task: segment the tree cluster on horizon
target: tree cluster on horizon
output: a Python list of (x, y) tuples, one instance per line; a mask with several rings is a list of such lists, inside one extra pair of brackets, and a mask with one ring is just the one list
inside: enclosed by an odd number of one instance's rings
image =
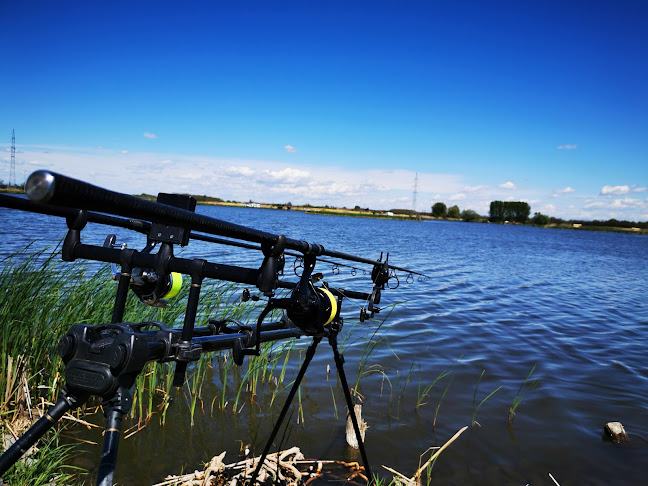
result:
[(475, 211), (471, 209), (468, 209), (461, 211), (457, 205), (454, 205), (449, 208), (442, 202), (437, 202), (432, 207), (432, 216), (436, 218), (447, 219), (460, 219), (468, 222), (481, 221), (483, 218)]
[[(528, 203), (517, 201), (492, 201), (490, 205), (489, 217), (482, 216), (472, 209), (466, 209), (461, 212), (457, 205), (453, 205), (449, 209), (444, 202), (436, 202), (431, 208), (431, 215), (436, 218), (445, 219), (460, 219), (467, 222), (485, 221), (498, 222), (509, 222), (524, 223), (528, 222), (531, 209)], [(532, 224), (543, 226), (547, 225), (550, 221), (549, 217), (540, 213), (536, 212), (531, 220)]]
[(493, 201), (490, 203), (489, 220), (492, 222), (508, 222), (526, 223), (529, 217), (531, 210), (529, 203), (518, 201)]

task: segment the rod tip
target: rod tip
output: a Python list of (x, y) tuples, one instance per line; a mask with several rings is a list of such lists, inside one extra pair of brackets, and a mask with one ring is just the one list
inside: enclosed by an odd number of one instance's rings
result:
[(43, 170), (39, 170), (32, 173), (27, 180), (25, 186), (25, 193), (31, 201), (45, 203), (49, 201), (53, 197), (54, 193), (55, 179), (53, 173)]

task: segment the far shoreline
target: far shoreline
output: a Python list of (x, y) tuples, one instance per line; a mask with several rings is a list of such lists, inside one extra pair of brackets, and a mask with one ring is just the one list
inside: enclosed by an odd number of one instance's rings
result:
[[(365, 209), (355, 209), (314, 206), (290, 206), (277, 204), (259, 203), (247, 203), (227, 201), (219, 201), (203, 196), (197, 196), (197, 204), (205, 205), (255, 209), (266, 209), (303, 212), (308, 214), (347, 217), (352, 217), (409, 221), (426, 221), (467, 222), (476, 223), (542, 227), (554, 229), (581, 231), (610, 232), (641, 235), (648, 235), (648, 229), (636, 227), (627, 228), (623, 227), (590, 225), (586, 222), (558, 224), (536, 225), (528, 223), (501, 223), (489, 222), (486, 216), (477, 221), (464, 221), (460, 218), (437, 218), (427, 213), (416, 213), (405, 210), (396, 210), (388, 211)], [(24, 190), (19, 187), (1, 187), (0, 193), (17, 194), (24, 194)], [(157, 197), (146, 194), (135, 195), (135, 196), (154, 201)]]

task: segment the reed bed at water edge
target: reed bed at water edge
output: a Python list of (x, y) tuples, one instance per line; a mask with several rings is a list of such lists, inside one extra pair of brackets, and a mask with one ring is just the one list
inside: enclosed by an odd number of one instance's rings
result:
[[(28, 249), (0, 262), (0, 422), (11, 425), (37, 407), (44, 409), (55, 401), (63, 380), (63, 364), (57, 353), (58, 341), (72, 324), (103, 324), (111, 321), (116, 287), (108, 267), (63, 264), (57, 251), (30, 253)], [(154, 417), (164, 424), (173, 399), (186, 405), (193, 425), (196, 414), (240, 414), (242, 410), (271, 411), (279, 408), (293, 379), (289, 362), (301, 360), (300, 347), (291, 340), (262, 345), (262, 356), (249, 356), (242, 367), (234, 366), (230, 351), (203, 354), (199, 360), (189, 366), (184, 388), (172, 388), (173, 369), (167, 364), (149, 363), (137, 380), (131, 414), (126, 423), (125, 438), (146, 426)], [(341, 338), (341, 352), (354, 347), (359, 351), (356, 376), (348, 369), (353, 395), (360, 401), (365, 394), (375, 405), (387, 403), (388, 413), (400, 421), (401, 412), (433, 415), (435, 427), (442, 404), (451, 390), (461, 356), (448, 363), (441, 372), (433, 373), (422, 370), (416, 362), (405, 363), (397, 354), (397, 340), (389, 332), (389, 307), (380, 317), (360, 324), (350, 319)], [(240, 287), (231, 284), (207, 280), (203, 287), (196, 325), (204, 325), (210, 317), (234, 318), (246, 323), (258, 314), (260, 304), (249, 302), (242, 305), (237, 297)], [(170, 326), (182, 326), (188, 290), (185, 286), (169, 308), (157, 308), (144, 305), (133, 295), (129, 294), (124, 322), (160, 321)], [(502, 386), (480, 399), (478, 393), (483, 376), (477, 373), (470, 424), (475, 427), (477, 412)], [(511, 404), (513, 415), (525, 397), (538, 383), (531, 378), (534, 367), (521, 385)], [(339, 385), (330, 383), (331, 416), (344, 421), (344, 413), (337, 413), (342, 401)], [(306, 394), (300, 389), (296, 402), (298, 409), (291, 420), (302, 426), (311, 419), (305, 411)], [(376, 358), (378, 350), (387, 350), (404, 366), (387, 368)], [(371, 387), (363, 388), (363, 382), (377, 378), (381, 381), (380, 395)], [(99, 401), (95, 400), (74, 414), (79, 417), (95, 409)], [(203, 385), (210, 381), (210, 392), (205, 395)], [(49, 445), (56, 445), (56, 435), (51, 435)], [(55, 484), (71, 484), (67, 479)]]
[[(57, 251), (29, 254), (25, 251), (2, 260), (0, 274), (0, 357), (2, 364), (0, 372), (0, 412), (4, 420), (10, 420), (30, 403), (37, 401), (54, 402), (61, 385), (63, 365), (57, 353), (58, 341), (72, 324), (101, 324), (111, 322), (116, 283), (112, 281), (108, 265), (92, 271), (82, 264), (69, 265), (59, 262)], [(133, 411), (139, 419), (146, 419), (152, 412), (153, 395), (160, 394), (166, 396), (171, 384), (166, 379), (166, 366), (151, 362), (138, 379)], [(197, 322), (205, 322), (212, 315), (226, 309), (228, 317), (243, 319), (252, 309), (250, 305), (243, 306), (230, 302), (234, 288), (229, 284), (211, 282), (205, 286), (199, 307)], [(181, 324), (188, 290), (184, 289), (169, 308), (152, 307), (142, 304), (134, 295), (129, 294), (123, 322), (159, 321), (171, 326)], [(189, 369), (187, 381), (194, 395), (204, 375), (205, 364), (199, 362)]]

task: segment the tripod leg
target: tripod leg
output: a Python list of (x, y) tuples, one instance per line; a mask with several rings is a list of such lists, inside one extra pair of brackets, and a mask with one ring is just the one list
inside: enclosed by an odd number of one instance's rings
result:
[(106, 417), (106, 421), (101, 458), (97, 480), (97, 486), (113, 486), (113, 478), (116, 465), (119, 439), (121, 428), (122, 417), (129, 412), (132, 404), (132, 394), (129, 389), (121, 387), (110, 400), (105, 400), (103, 405)]
[(68, 394), (66, 389), (63, 388), (56, 403), (26, 432), (19, 438), (4, 452), (0, 458), (0, 475), (2, 475), (50, 429), (67, 411), (77, 407), (87, 400), (87, 395), (81, 401), (74, 394)]
[(366, 471), (369, 484), (373, 484), (373, 479), (371, 473), (369, 463), (364, 446), (356, 416), (354, 411), (354, 407), (351, 396), (343, 366), (344, 360), (343, 356), (339, 353), (337, 345), (337, 337), (335, 332), (330, 334), (329, 341), (334, 353), (334, 357), (338, 373), (345, 397), (347, 405), (348, 411), (350, 415), (360, 452)]
[(316, 336), (307, 350), (305, 358), (291, 389), (277, 421), (272, 431), (259, 461), (253, 473), (249, 484), (254, 485), (257, 477), (273, 442), (285, 417), (293, 399), (304, 376), (307, 368), (315, 353), (317, 345), (318, 345), (322, 338)]

